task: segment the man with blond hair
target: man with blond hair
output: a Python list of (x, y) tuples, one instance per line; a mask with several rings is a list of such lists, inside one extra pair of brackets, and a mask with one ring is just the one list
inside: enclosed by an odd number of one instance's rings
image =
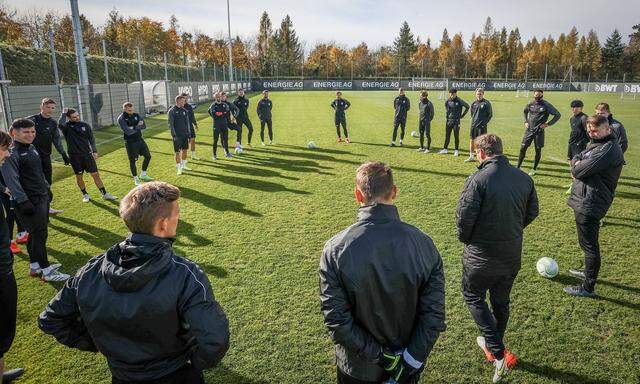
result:
[(338, 383), (350, 384), (377, 383), (390, 379), (401, 384), (418, 382), (420, 374), (440, 332), (445, 331), (444, 276), (442, 259), (432, 239), (416, 227), (401, 221), (394, 201), (398, 194), (389, 165), (379, 162), (368, 162), (359, 167), (356, 174), (355, 199), (360, 206), (357, 222), (330, 239), (325, 245), (319, 267), (321, 307), (325, 322), (335, 345)]
[(112, 246), (102, 254), (92, 259), (72, 277), (51, 301), (39, 317), (39, 325), (43, 332), (53, 335), (59, 342), (70, 347), (104, 354), (112, 374), (112, 384), (155, 383), (204, 384), (202, 370), (219, 365), (229, 346), (229, 332), (228, 321), (222, 309), (215, 299), (211, 285), (206, 275), (198, 265), (186, 258), (176, 254), (172, 246), (180, 217), (179, 188), (166, 183), (153, 181), (133, 189), (120, 201), (120, 215), (130, 232), (125, 240)]

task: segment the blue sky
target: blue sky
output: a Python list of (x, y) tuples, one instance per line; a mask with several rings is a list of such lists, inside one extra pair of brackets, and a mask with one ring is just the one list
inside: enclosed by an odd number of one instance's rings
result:
[[(480, 31), (487, 16), (491, 16), (496, 27), (519, 28), (524, 39), (534, 36), (558, 35), (562, 32), (568, 32), (572, 26), (576, 26), (581, 34), (585, 34), (591, 29), (596, 30), (602, 42), (616, 28), (622, 33), (625, 43), (633, 25), (640, 23), (640, 0), (537, 0), (533, 1), (513, 0), (466, 0), (444, 1), (422, 0), (382, 1), (346, 0), (285, 0), (279, 1), (257, 0), (231, 0), (232, 35), (238, 34), (243, 37), (250, 37), (256, 34), (260, 15), (265, 9), (269, 14), (275, 27), (285, 15), (289, 14), (300, 37), (308, 51), (318, 41), (334, 41), (350, 47), (364, 40), (371, 47), (390, 44), (404, 20), (408, 21), (415, 35), (424, 40), (429, 36), (437, 46), (445, 26), (451, 35), (461, 31), (466, 44), (473, 32)], [(189, 31), (199, 30), (213, 36), (226, 32), (226, 0), (184, 0), (177, 2), (158, 0), (79, 0), (79, 8), (93, 23), (102, 24), (110, 10), (115, 6), (122, 14), (137, 16), (145, 15), (166, 23), (171, 14), (175, 14), (183, 28)], [(30, 0), (10, 1), (6, 3), (22, 12), (46, 9), (52, 9), (61, 14), (69, 12), (69, 0)]]

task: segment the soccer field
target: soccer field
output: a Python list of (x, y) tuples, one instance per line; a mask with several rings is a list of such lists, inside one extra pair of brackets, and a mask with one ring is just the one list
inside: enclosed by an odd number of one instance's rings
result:
[[(406, 92), (411, 101), (404, 148), (390, 148), (395, 92), (345, 92), (344, 96), (353, 106), (346, 112), (353, 144), (337, 144), (332, 109), (333, 92), (272, 92), (275, 145), (261, 148), (255, 107), (260, 95), (251, 96), (250, 114), (254, 127), (253, 147), (234, 159), (211, 161), (212, 124), (203, 104), (196, 111), (200, 124), (197, 152), (203, 160), (188, 163), (195, 170), (176, 176), (171, 141), (164, 114), (149, 118), (145, 135), (153, 157), (148, 173), (154, 177), (181, 187), (181, 218), (175, 250), (198, 263), (211, 279), (215, 294), (231, 322), (231, 347), (219, 368), (206, 372), (207, 383), (335, 383), (332, 343), (323, 324), (319, 307), (317, 267), (324, 241), (355, 221), (357, 207), (353, 195), (355, 167), (367, 160), (382, 160), (392, 165), (399, 191), (397, 203), (401, 218), (431, 235), (445, 262), (447, 326), (428, 359), (421, 383), (489, 383), (492, 370), (474, 341), (478, 331), (460, 295), (462, 244), (456, 239), (455, 208), (464, 181), (476, 165), (462, 162), (468, 155), (468, 116), (462, 121), (460, 156), (417, 153), (418, 139), (409, 135), (417, 126), (418, 92)], [(535, 182), (540, 201), (540, 217), (526, 229), (522, 268), (512, 291), (511, 317), (505, 342), (520, 360), (510, 380), (515, 383), (640, 383), (640, 127), (640, 100), (620, 99), (618, 95), (546, 92), (545, 98), (564, 114), (557, 124), (547, 129), (546, 145)], [(566, 204), (565, 186), (571, 181), (565, 159), (571, 112), (568, 104), (574, 98), (581, 98), (589, 115), (598, 101), (610, 102), (614, 116), (626, 126), (630, 144), (616, 198), (601, 231), (602, 265), (596, 299), (575, 299), (562, 292), (562, 287), (578, 281), (566, 274), (567, 268), (580, 266), (582, 260), (572, 211)], [(6, 368), (25, 367), (24, 383), (104, 383), (111, 381), (104, 357), (67, 348), (38, 331), (37, 317), (61, 285), (45, 284), (29, 277), (26, 251), (16, 256), (15, 269), (19, 290), (18, 331), (12, 348), (6, 356)], [(49, 257), (63, 263), (62, 272), (73, 273), (91, 257), (124, 238), (126, 232), (115, 203), (104, 202), (89, 178), (85, 177), (93, 201), (83, 204), (70, 169), (56, 163), (53, 206), (66, 211), (50, 220)], [(112, 127), (96, 132), (101, 156), (97, 163), (108, 191), (122, 198), (133, 186), (119, 128)], [(502, 136), (507, 153), (514, 164), (523, 132), (523, 109), (528, 99), (515, 97), (514, 92), (486, 92), (495, 113), (488, 130)], [(438, 100), (439, 90), (431, 93), (436, 115), (432, 125), (432, 149), (440, 149), (444, 140), (444, 100)], [(551, 281), (539, 277), (534, 264), (542, 255), (557, 259), (562, 273)], [(530, 147), (524, 170), (529, 170), (534, 152)], [(459, 96), (471, 104), (472, 92), (459, 92)], [(316, 141), (318, 149), (306, 149), (308, 140)]]

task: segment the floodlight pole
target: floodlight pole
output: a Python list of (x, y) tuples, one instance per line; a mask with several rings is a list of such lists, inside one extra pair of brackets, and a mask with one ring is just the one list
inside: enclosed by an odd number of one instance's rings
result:
[(233, 75), (233, 68), (232, 47), (231, 35), (230, 26), (230, 11), (229, 0), (227, 0), (227, 4), (228, 32), (229, 46), (228, 44), (229, 60), (229, 81), (233, 81), (234, 80)]

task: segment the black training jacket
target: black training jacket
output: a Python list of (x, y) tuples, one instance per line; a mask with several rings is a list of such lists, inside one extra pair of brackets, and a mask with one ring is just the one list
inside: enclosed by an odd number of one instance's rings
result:
[(490, 102), (485, 99), (480, 100), (476, 100), (472, 103), (470, 108), (471, 116), (471, 128), (486, 127), (492, 118), (492, 106)]
[(332, 102), (330, 106), (334, 109), (335, 113), (335, 115), (340, 117), (345, 116), (345, 112), (351, 105), (349, 101), (345, 99), (339, 98), (341, 99), (335, 98)]
[(271, 100), (269, 99), (265, 99), (263, 98), (258, 102), (257, 107), (257, 113), (260, 120), (263, 121), (271, 120), (272, 118), (272, 112), (273, 104)]
[(406, 119), (407, 113), (410, 109), (410, 100), (404, 95), (398, 95), (394, 100), (394, 108), (395, 112), (394, 117), (397, 119)]
[(39, 316), (39, 326), (44, 333), (52, 335), (62, 344), (85, 351), (101, 352), (106, 358), (113, 376), (121, 380), (136, 381), (151, 381), (174, 372), (189, 362), (198, 370), (217, 366), (229, 347), (229, 331), (227, 318), (214, 297), (211, 285), (205, 273), (195, 263), (174, 253), (171, 240), (140, 234), (132, 234), (124, 241), (111, 247), (103, 254), (93, 258), (71, 278), (51, 301)]
[(456, 221), (458, 239), (465, 245), (462, 257), (464, 272), (478, 272), (491, 276), (512, 274), (520, 270), (523, 235), (523, 231), (539, 214), (538, 200), (533, 180), (526, 173), (511, 165), (505, 156), (501, 155), (486, 160), (478, 166), (478, 170), (467, 179), (460, 198), (457, 204)]
[(249, 101), (246, 97), (242, 96), (238, 96), (233, 102), (234, 106), (238, 109), (237, 117), (241, 119), (247, 119), (248, 117), (248, 113)]
[[(130, 114), (124, 112), (119, 115), (117, 120), (119, 125), (123, 132), (123, 136), (125, 141), (130, 142), (137, 142), (143, 139), (141, 130), (146, 129), (146, 125), (140, 115), (136, 113)], [(140, 121), (144, 124), (139, 125)]]
[(45, 118), (40, 113), (27, 118), (35, 123), (36, 136), (32, 144), (33, 144), (42, 156), (50, 156), (52, 152), (52, 143), (58, 152), (64, 157), (66, 154), (62, 145), (60, 134), (58, 130), (58, 123), (52, 118)]
[(46, 180), (43, 172), (41, 158), (38, 150), (31, 144), (24, 144), (14, 140), (9, 149), (10, 155), (5, 161), (1, 169), (2, 175), (5, 183), (11, 192), (11, 196), (18, 203), (22, 203), (29, 199), (34, 199), (39, 200), (49, 194), (49, 185)]
[(168, 117), (168, 123), (172, 137), (188, 137), (191, 132), (191, 119), (189, 115), (189, 111), (183, 107), (172, 106), (167, 113)]
[(94, 136), (91, 127), (87, 123), (80, 121), (76, 122), (68, 121), (60, 126), (67, 143), (67, 150), (69, 154), (78, 155), (90, 155), (93, 153), (97, 152), (97, 149)]
[(426, 99), (420, 101), (419, 106), (419, 121), (425, 123), (429, 126), (434, 117), (434, 108), (433, 104), (430, 100)]
[(231, 113), (229, 105), (227, 102), (221, 102), (215, 102), (211, 104), (208, 110), (209, 115), (212, 117), (213, 121), (214, 128), (219, 129), (224, 128), (228, 128), (230, 121), (230, 113)]
[(608, 119), (611, 127), (613, 131), (617, 138), (619, 144), (622, 150), (623, 154), (625, 153), (628, 147), (628, 141), (625, 127), (618, 121), (614, 119), (612, 115), (609, 115)]
[(445, 331), (445, 303), (444, 288), (445, 284), (442, 259), (431, 238), (415, 227), (401, 221), (396, 207), (392, 205), (379, 204), (360, 208), (357, 222), (330, 239), (325, 245), (319, 267), (319, 277), (321, 308), (325, 323), (333, 340), (338, 367), (344, 372), (357, 379), (367, 381), (381, 381), (385, 372), (374, 362), (382, 346), (395, 350), (407, 348), (411, 356), (420, 361), (426, 360), (440, 332)]
[(618, 138), (612, 134), (598, 141), (593, 139), (587, 148), (572, 159), (571, 170), (574, 179), (570, 195), (568, 199), (568, 205), (575, 211), (584, 215), (599, 218), (603, 218), (613, 202), (617, 185), (624, 163), (623, 151), (618, 144)]
[[(457, 96), (452, 99), (450, 98), (445, 101), (445, 105), (446, 117), (447, 120), (459, 120), (465, 116), (469, 110), (469, 105), (463, 100)], [(464, 112), (462, 111), (464, 108)]]
[[(534, 101), (526, 105), (524, 109), (524, 119), (529, 125), (529, 130), (535, 132), (539, 131), (541, 125), (546, 123), (550, 126), (556, 123), (560, 119), (561, 115), (559, 111), (551, 104), (544, 100)], [(549, 115), (553, 115), (553, 118), (547, 122)]]
[(586, 123), (588, 116), (582, 112), (577, 115), (572, 116), (570, 119), (570, 124), (571, 130), (569, 138), (569, 145), (585, 145), (590, 141), (589, 137), (587, 133), (587, 127)]

